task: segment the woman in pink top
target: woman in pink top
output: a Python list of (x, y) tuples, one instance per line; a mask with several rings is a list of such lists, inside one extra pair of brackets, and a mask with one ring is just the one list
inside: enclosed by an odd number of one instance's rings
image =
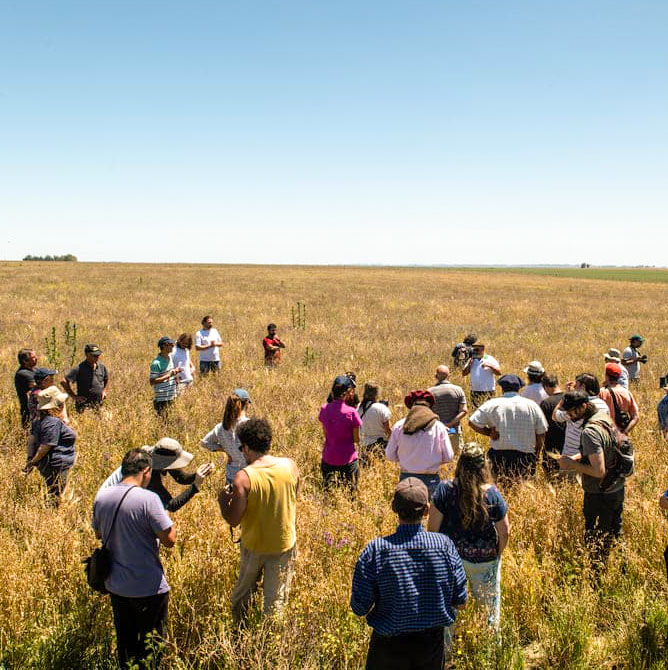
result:
[(362, 422), (354, 406), (350, 406), (346, 401), (350, 401), (355, 392), (355, 382), (348, 376), (338, 376), (334, 381), (331, 394), (332, 400), (321, 407), (319, 419), (323, 426), (325, 438), (322, 455), (321, 469), (324, 487), (327, 491), (335, 478), (340, 478), (354, 491), (356, 490), (359, 470), (357, 447), (359, 443), (359, 430)]
[(440, 466), (453, 460), (453, 453), (446, 427), (432, 410), (436, 398), (428, 391), (413, 391), (404, 398), (405, 405), (410, 409), (408, 415), (394, 425), (386, 450), (388, 460), (399, 463), (401, 472), (400, 480), (410, 477), (416, 477), (425, 483), (431, 496), (440, 482)]

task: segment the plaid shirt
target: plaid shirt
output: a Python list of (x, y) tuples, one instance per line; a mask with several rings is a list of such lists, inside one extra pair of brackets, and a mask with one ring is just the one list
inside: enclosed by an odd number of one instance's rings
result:
[(368, 624), (378, 633), (384, 635), (393, 635), (453, 624), (456, 618), (455, 606), (467, 602), (466, 577), (461, 560), (451, 540), (441, 533), (428, 532), (419, 524), (400, 524), (394, 534), (371, 541), (362, 552), (356, 564), (352, 583), (351, 606), (354, 613), (360, 616), (366, 615)]

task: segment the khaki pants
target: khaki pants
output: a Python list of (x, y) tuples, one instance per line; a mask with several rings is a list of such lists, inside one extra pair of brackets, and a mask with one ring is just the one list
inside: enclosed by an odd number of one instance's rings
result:
[(455, 456), (461, 453), (460, 432), (455, 434), (449, 434), (449, 439)]
[(231, 595), (232, 612), (235, 623), (239, 623), (246, 615), (251, 598), (257, 588), (260, 578), (264, 572), (263, 584), (264, 600), (264, 614), (268, 615), (282, 608), (288, 596), (293, 575), (296, 552), (296, 546), (289, 550), (280, 554), (261, 554), (248, 550), (241, 545), (239, 577)]

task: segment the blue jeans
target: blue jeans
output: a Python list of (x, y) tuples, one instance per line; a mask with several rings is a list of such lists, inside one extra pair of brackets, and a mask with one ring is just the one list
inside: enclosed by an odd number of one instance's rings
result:
[(441, 480), (439, 473), (429, 474), (420, 474), (405, 472), (400, 472), (400, 481), (410, 477), (415, 477), (424, 483), (427, 487), (429, 494), (430, 501)]
[(214, 372), (218, 372), (220, 369), (220, 361), (200, 361), (199, 364), (200, 375), (207, 375), (210, 371)]
[(492, 561), (480, 563), (471, 563), (462, 559), (463, 566), (468, 579), (472, 594), (478, 603), (488, 609), (488, 623), (491, 628), (498, 631), (500, 623), (500, 614), (501, 592), (500, 588), (501, 574), (501, 557)]

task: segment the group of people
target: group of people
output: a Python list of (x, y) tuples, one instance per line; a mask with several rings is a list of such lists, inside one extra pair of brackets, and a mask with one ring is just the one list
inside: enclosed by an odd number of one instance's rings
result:
[[(441, 668), (449, 647), (452, 626), (467, 601), (467, 583), (474, 598), (485, 608), (491, 629), (500, 628), (501, 558), (509, 538), (508, 508), (500, 488), (536, 474), (539, 463), (555, 479), (579, 475), (584, 492), (585, 540), (596, 568), (601, 569), (614, 540), (621, 534), (625, 478), (616, 461), (620, 444), (639, 422), (639, 407), (629, 387), (638, 381), (642, 337), (635, 335), (622, 355), (614, 348), (603, 355), (604, 379), (602, 388), (595, 373), (581, 373), (562, 390), (556, 376), (548, 373), (539, 361), (530, 361), (521, 375), (503, 374), (499, 363), (474, 336), (466, 339), (467, 355), (457, 352), (456, 364), (470, 380), (469, 396), (473, 411), (468, 420), (469, 429), (490, 439), (489, 450), (476, 442), (464, 443), (461, 424), (470, 411), (465, 390), (451, 381), (448, 365), (437, 366), (433, 385), (409, 392), (404, 399), (408, 414), (391, 425), (392, 414), (378, 384), (367, 382), (360, 400), (354, 372), (337, 376), (318, 416), (324, 432), (321, 467), (325, 492), (340, 483), (356, 491), (361, 466), (372, 467), (376, 458), (385, 458), (400, 465), (392, 506), (399, 523), (395, 534), (370, 541), (357, 560), (352, 583), (351, 608), (373, 628), (367, 661), (367, 668), (409, 668), (416, 657), (424, 668)], [(94, 501), (93, 528), (111, 552), (112, 568), (105, 585), (111, 596), (120, 665), (147, 656), (146, 635), (152, 631), (165, 634), (169, 588), (158, 554), (158, 546), (173, 547), (177, 534), (170, 515), (193, 499), (215, 467), (208, 461), (189, 474), (185, 470), (194, 458), (177, 440), (165, 437), (154, 444), (127, 451), (120, 467), (103, 482)], [(280, 611), (287, 597), (295, 568), (296, 512), (300, 475), (294, 460), (271, 455), (272, 431), (267, 420), (247, 416), (252, 401), (247, 389), (237, 388), (225, 400), (222, 418), (200, 441), (201, 448), (223, 455), (226, 485), (217, 493), (221, 514), (230, 527), (241, 526), (239, 575), (231, 597), (234, 622), (242, 624), (262, 573), (265, 614)], [(26, 471), (38, 467), (54, 500), (60, 496), (75, 458), (76, 433), (69, 424), (65, 401), (72, 396), (77, 413), (103, 404), (110, 375), (100, 360), (101, 348), (91, 343), (85, 347), (86, 359), (61, 379), (63, 392), (55, 384), (56, 369), (38, 368), (34, 350), (21, 350), (15, 379), (23, 424), (31, 426)], [(150, 373), (156, 412), (163, 413), (181, 388), (191, 385), (194, 368), (188, 352), (193, 340), (186, 333), (176, 341), (163, 336)], [(202, 376), (219, 370), (221, 338), (207, 315), (195, 338)], [(276, 365), (283, 345), (271, 323), (263, 345), (267, 366)], [(186, 489), (173, 497), (162, 482), (167, 475)], [(458, 458), (453, 479), (441, 480), (441, 466)], [(659, 406), (659, 418), (668, 416), (668, 393)], [(668, 490), (661, 499), (662, 508), (668, 509)], [(189, 355), (173, 353), (174, 344)]]

